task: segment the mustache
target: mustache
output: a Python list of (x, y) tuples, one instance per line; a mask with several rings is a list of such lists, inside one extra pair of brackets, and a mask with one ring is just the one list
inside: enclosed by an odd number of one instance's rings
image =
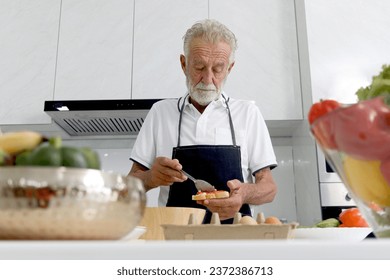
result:
[(197, 84), (194, 88), (196, 90), (213, 91), (217, 91), (217, 89), (215, 85), (213, 84), (205, 85), (205, 84), (201, 82), (202, 83)]

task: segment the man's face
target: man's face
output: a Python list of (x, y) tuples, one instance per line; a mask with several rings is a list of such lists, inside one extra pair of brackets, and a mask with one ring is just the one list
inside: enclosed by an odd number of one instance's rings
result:
[(190, 43), (189, 54), (186, 60), (182, 56), (182, 67), (186, 76), (187, 87), (191, 98), (193, 100), (202, 106), (206, 106), (214, 100), (218, 99), (221, 93), (228, 74), (233, 64), (229, 64), (229, 59), (231, 52), (230, 46), (226, 42), (221, 42), (214, 44), (209, 43), (200, 38), (196, 38)]

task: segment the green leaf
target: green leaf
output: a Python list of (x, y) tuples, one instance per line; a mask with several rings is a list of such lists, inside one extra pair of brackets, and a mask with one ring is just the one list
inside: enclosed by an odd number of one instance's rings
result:
[(356, 93), (357, 96), (359, 101), (370, 99), (381, 95), (386, 95), (384, 96), (390, 95), (390, 64), (388, 65), (386, 65), (386, 64), (382, 66), (382, 71), (377, 75), (372, 77), (372, 81), (370, 85), (366, 87), (360, 87)]

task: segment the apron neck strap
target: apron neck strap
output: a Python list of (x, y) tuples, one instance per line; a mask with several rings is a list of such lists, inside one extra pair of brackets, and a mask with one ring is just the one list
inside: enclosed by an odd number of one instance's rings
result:
[(223, 95), (222, 95), (225, 101), (226, 106), (227, 108), (229, 119), (230, 126), (232, 137), (232, 141), (234, 146), (236, 146), (236, 141), (235, 132), (232, 119), (229, 105), (228, 103), (230, 99), (230, 96), (227, 100), (226, 97)]
[(178, 127), (178, 138), (177, 145), (179, 148), (180, 144), (181, 127), (181, 125), (183, 112), (184, 110), (186, 98), (190, 95), (188, 94), (183, 98), (183, 102), (181, 106), (180, 107), (180, 102), (182, 98), (182, 97), (178, 100), (178, 104), (177, 104), (179, 112), (180, 112)]
[[(182, 98), (182, 96), (178, 101), (177, 106), (180, 113), (179, 119), (178, 130), (178, 137), (177, 146), (180, 147), (180, 143), (181, 127), (182, 117), (185, 105), (186, 98), (190, 95), (188, 94), (184, 97), (182, 105), (180, 107), (180, 102)], [(231, 131), (233, 145), (236, 146), (236, 141), (235, 132), (231, 115), (230, 108), (228, 103), (230, 99), (230, 96), (227, 100), (223, 93), (222, 96), (225, 102), (228, 114), (229, 119), (229, 123)]]

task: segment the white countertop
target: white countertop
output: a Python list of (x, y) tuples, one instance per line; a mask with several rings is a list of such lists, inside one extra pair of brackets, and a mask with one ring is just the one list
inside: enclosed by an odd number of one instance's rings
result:
[(237, 259), (278, 260), (332, 260), (336, 259), (343, 260), (390, 260), (390, 239), (368, 239), (358, 242), (346, 242), (283, 240), (232, 240), (210, 241), (145, 241), (141, 240), (125, 241), (0, 241), (0, 260), (40, 260), (44, 259), (63, 260), (152, 260), (164, 260), (175, 259), (192, 260), (201, 259), (220, 260)]

